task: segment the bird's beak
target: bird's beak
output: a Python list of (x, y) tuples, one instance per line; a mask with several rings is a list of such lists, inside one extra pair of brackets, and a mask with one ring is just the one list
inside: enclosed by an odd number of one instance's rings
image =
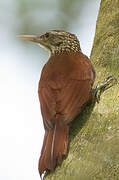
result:
[(46, 48), (46, 49), (50, 50), (50, 49), (47, 42), (44, 41), (43, 35), (19, 35), (16, 37), (24, 40), (26, 40), (37, 43), (38, 44), (42, 47)]
[(38, 43), (41, 43), (42, 39), (41, 36), (35, 35), (20, 35), (16, 36), (16, 37), (21, 39), (30, 41)]

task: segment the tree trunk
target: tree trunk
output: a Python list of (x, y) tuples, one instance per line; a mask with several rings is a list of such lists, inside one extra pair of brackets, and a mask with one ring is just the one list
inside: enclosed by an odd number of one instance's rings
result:
[[(43, 179), (48, 180), (110, 180), (119, 180), (119, 86), (117, 85), (104, 92), (100, 100), (99, 104), (97, 103), (93, 106), (87, 106), (79, 116), (72, 122), (70, 130), (70, 136), (69, 151), (67, 156), (61, 165), (56, 168), (55, 172), (49, 174)], [(97, 76), (95, 85), (96, 84), (103, 80), (106, 76), (110, 74), (114, 76), (118, 79), (119, 77), (119, 0), (102, 0), (100, 7), (96, 29), (96, 32), (92, 51), (91, 56), (91, 60), (95, 67)]]

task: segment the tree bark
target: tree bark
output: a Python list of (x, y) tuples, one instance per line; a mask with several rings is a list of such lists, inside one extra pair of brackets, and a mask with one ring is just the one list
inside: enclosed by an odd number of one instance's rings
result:
[[(119, 180), (119, 86), (116, 85), (104, 92), (101, 97), (100, 102), (95, 104), (94, 106), (92, 105), (87, 106), (83, 111), (72, 123), (70, 129), (70, 134), (69, 138), (70, 140), (69, 147), (69, 151), (67, 156), (64, 160), (61, 166), (58, 166), (54, 172), (47, 175), (44, 179), (47, 180), (98, 180)], [(100, 8), (96, 28), (96, 32), (94, 40), (93, 48), (91, 54), (91, 60), (96, 70), (97, 77), (95, 85), (96, 84), (103, 80), (106, 76), (110, 74), (114, 76), (118, 79), (119, 77), (119, 0), (101, 0)]]

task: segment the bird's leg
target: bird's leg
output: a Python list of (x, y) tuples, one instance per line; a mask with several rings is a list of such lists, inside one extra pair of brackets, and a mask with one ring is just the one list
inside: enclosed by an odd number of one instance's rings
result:
[(106, 79), (99, 84), (97, 85), (95, 89), (92, 89), (91, 94), (90, 100), (95, 101), (97, 101), (99, 104), (100, 97), (103, 92), (111, 87), (116, 84), (118, 83), (116, 82), (118, 82), (116, 78), (112, 76), (108, 76)]

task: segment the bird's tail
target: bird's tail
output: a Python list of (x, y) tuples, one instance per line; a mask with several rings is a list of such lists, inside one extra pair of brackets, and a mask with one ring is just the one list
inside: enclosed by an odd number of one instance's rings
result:
[(49, 130), (45, 132), (43, 144), (41, 152), (41, 155), (39, 161), (38, 168), (40, 175), (41, 176), (43, 172), (47, 169), (50, 169), (48, 170), (53, 171), (55, 168), (57, 164), (61, 164), (62, 160), (62, 155), (68, 154), (67, 153), (68, 141), (69, 125), (61, 125), (60, 120), (58, 119), (56, 119), (54, 128)]

